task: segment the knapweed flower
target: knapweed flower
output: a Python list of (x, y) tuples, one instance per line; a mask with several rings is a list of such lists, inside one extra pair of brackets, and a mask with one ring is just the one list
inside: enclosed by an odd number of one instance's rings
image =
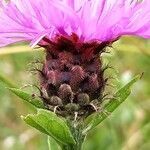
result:
[(24, 41), (30, 42), (31, 46), (33, 47), (37, 45), (45, 48), (46, 54), (46, 58), (43, 65), (43, 69), (39, 70), (41, 87), (41, 97), (48, 109), (53, 110), (55, 109), (56, 113), (66, 116), (72, 116), (76, 113), (79, 116), (86, 116), (90, 114), (94, 111), (97, 111), (102, 100), (103, 92), (106, 83), (106, 79), (104, 77), (104, 69), (102, 69), (101, 53), (105, 52), (106, 47), (110, 45), (124, 35), (131, 35), (140, 36), (146, 38), (150, 38), (150, 11), (149, 0), (69, 0), (10, 0), (8, 3), (1, 0), (0, 3), (0, 46), (5, 46), (14, 43)]

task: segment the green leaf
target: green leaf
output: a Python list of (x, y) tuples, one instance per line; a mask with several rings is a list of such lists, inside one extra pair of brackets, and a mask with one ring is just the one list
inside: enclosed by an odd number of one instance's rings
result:
[(61, 150), (60, 146), (57, 144), (57, 143), (52, 137), (48, 136), (48, 146), (49, 150)]
[(64, 145), (73, 144), (75, 144), (75, 141), (73, 137), (69, 128), (64, 120), (58, 117), (57, 116), (55, 113), (45, 110), (41, 109), (39, 109), (37, 113), (38, 114), (30, 114), (25, 117), (22, 117), (22, 118), (26, 123), (35, 128), (43, 133), (44, 133), (52, 137), (58, 142)]
[(38, 98), (33, 97), (32, 95), (21, 90), (17, 88), (17, 86), (11, 81), (5, 77), (1, 74), (0, 75), (0, 81), (6, 85), (6, 86), (10, 88), (7, 88), (16, 95), (22, 99), (38, 108), (45, 108), (43, 102)]
[(38, 108), (44, 108), (44, 104), (43, 104), (42, 100), (41, 100), (38, 98), (33, 97), (32, 94), (27, 93), (19, 89), (15, 88), (8, 88), (9, 90), (22, 99), (27, 102)]
[(85, 134), (90, 130), (97, 126), (99, 124), (113, 112), (123, 101), (125, 101), (130, 94), (131, 93), (131, 89), (130, 89), (133, 84), (141, 78), (141, 76), (139, 75), (134, 78), (128, 83), (123, 87), (117, 91), (114, 95), (114, 98), (109, 101), (104, 107), (102, 111), (91, 115), (85, 120), (85, 126), (83, 130), (83, 134)]
[(1, 74), (0, 75), (0, 81), (6, 85), (7, 86), (12, 88), (16, 88), (17, 86), (11, 81), (5, 77)]

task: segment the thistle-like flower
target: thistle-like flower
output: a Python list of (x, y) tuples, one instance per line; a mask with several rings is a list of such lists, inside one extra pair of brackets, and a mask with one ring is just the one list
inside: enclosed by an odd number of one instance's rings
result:
[(25, 41), (30, 42), (31, 46), (33, 47), (37, 45), (44, 48), (46, 53), (46, 57), (44, 61), (42, 70), (39, 70), (40, 78), (40, 82), (41, 98), (48, 109), (53, 110), (60, 115), (65, 116), (73, 116), (77, 113), (79, 117), (83, 116), (85, 117), (95, 111), (97, 111), (102, 100), (103, 92), (106, 84), (106, 80), (104, 77), (104, 71), (102, 67), (101, 55), (107, 47), (112, 45), (112, 43), (124, 35), (131, 35), (140, 36), (146, 38), (150, 38), (150, 13), (149, 0), (144, 0), (140, 1), (134, 0), (35, 0), (11, 0), (7, 3), (1, 0), (0, 3), (0, 46), (5, 46), (17, 42)]

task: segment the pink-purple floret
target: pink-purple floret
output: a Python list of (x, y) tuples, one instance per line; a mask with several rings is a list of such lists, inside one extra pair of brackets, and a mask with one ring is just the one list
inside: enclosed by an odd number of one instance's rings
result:
[(125, 35), (132, 35), (139, 36), (145, 38), (150, 38), (150, 4), (149, 0), (144, 0), (141, 2), (137, 2), (137, 0), (35, 0), (11, 0), (7, 3), (1, 0), (0, 1), (0, 47), (5, 46), (14, 43), (24, 41), (30, 42), (33, 47), (44, 37), (53, 38), (56, 34), (66, 35), (70, 35), (73, 33), (77, 34), (80, 39), (84, 41), (91, 41), (95, 40), (102, 41), (113, 41), (119, 37)]

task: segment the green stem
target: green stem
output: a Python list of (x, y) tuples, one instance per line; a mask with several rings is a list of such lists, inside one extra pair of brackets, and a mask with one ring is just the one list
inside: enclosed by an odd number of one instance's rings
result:
[[(76, 141), (76, 145), (61, 145), (61, 144), (56, 142), (54, 139), (49, 136), (48, 137), (48, 142), (49, 150), (58, 150), (59, 149), (60, 150), (60, 146), (61, 148), (61, 150), (78, 150), (82, 150), (82, 146), (84, 139), (85, 136), (83, 136), (81, 130), (79, 130), (75, 128), (74, 127), (73, 134), (74, 138)], [(57, 145), (60, 144), (59, 146)]]
[(74, 137), (74, 138), (76, 141), (76, 145), (69, 145), (62, 147), (62, 150), (82, 150), (82, 145), (84, 141), (85, 137), (82, 133), (82, 130), (79, 126), (75, 127), (74, 124), (70, 123), (69, 125), (72, 131), (72, 133)]
[(75, 145), (67, 145), (62, 147), (62, 150), (82, 150), (82, 146), (84, 139), (82, 138), (83, 139), (79, 139), (77, 142), (76, 140), (77, 144)]
[(72, 130), (72, 135), (73, 135), (76, 142), (76, 143), (74, 146), (73, 144), (67, 145), (63, 145), (55, 141), (54, 139), (49, 136), (48, 137), (48, 142), (49, 150), (59, 150), (57, 149), (61, 150), (59, 149), (64, 150), (82, 150), (82, 145), (84, 141), (85, 137), (86, 136), (82, 134), (82, 128), (80, 126), (76, 126), (74, 123), (70, 122), (68, 122), (68, 127), (69, 125), (71, 132)]

